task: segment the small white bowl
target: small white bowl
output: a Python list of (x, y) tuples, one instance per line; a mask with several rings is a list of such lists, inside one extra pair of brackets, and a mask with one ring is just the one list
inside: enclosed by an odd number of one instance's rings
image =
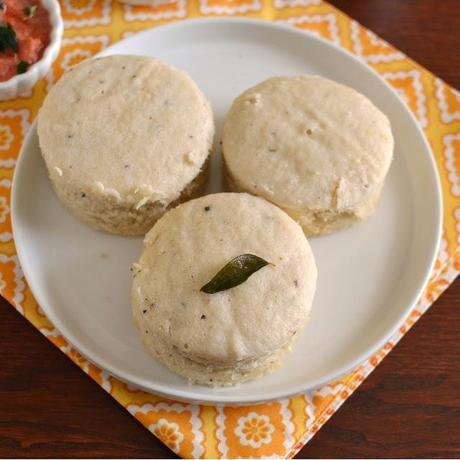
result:
[(8, 80), (0, 83), (0, 100), (11, 99), (25, 94), (36, 84), (38, 80), (44, 77), (51, 67), (59, 52), (61, 45), (61, 40), (64, 28), (60, 6), (57, 0), (40, 0), (49, 13), (50, 25), (51, 25), (50, 42), (44, 51), (43, 55), (40, 60), (33, 64), (25, 73), (16, 75)]

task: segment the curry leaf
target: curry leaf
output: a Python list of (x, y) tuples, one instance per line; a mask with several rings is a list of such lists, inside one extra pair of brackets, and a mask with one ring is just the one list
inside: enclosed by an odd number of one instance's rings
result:
[(243, 254), (234, 258), (230, 261), (206, 284), (201, 289), (201, 291), (211, 294), (230, 289), (239, 285), (248, 279), (251, 275), (270, 263), (263, 259), (253, 254)]

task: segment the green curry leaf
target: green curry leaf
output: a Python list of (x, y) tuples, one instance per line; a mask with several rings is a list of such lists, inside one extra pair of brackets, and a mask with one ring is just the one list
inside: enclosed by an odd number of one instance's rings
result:
[(243, 254), (234, 258), (230, 261), (206, 284), (200, 289), (203, 292), (211, 294), (230, 289), (239, 285), (248, 279), (253, 274), (270, 263), (263, 259), (253, 254)]

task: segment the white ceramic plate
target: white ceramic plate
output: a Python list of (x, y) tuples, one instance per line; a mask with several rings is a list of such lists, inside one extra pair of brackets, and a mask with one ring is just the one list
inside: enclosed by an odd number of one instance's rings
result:
[[(325, 383), (354, 368), (379, 348), (397, 328), (421, 293), (431, 270), (440, 238), (441, 218), (440, 190), (436, 170), (427, 142), (412, 116), (392, 89), (379, 77), (359, 61), (342, 50), (314, 36), (292, 28), (260, 21), (212, 19), (183, 22), (145, 31), (110, 47), (102, 54), (127, 53), (156, 56), (188, 72), (212, 102), (218, 129), (234, 97), (250, 86), (274, 75), (319, 74), (349, 85), (364, 93), (390, 117), (396, 141), (396, 153), (377, 212), (372, 218), (345, 231), (311, 240), (319, 271), (319, 280), (310, 323), (281, 369), (271, 375), (233, 388), (215, 389), (191, 385), (153, 360), (142, 347), (131, 318), (130, 305), (130, 264), (139, 258), (143, 239), (113, 236), (95, 231), (76, 220), (65, 211), (52, 191), (39, 150), (35, 124), (31, 129), (24, 144), (14, 177), (12, 210), (16, 245), (21, 263), (30, 286), (43, 310), (64, 336), (90, 360), (126, 382), (172, 398), (206, 402), (245, 403), (289, 396)], [(215, 157), (210, 192), (220, 189), (220, 161)]]

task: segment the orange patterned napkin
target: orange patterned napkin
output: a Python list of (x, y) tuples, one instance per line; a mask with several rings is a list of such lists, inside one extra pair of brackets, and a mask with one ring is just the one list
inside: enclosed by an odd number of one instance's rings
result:
[[(291, 457), (307, 442), (371, 372), (407, 331), (449, 285), (460, 271), (460, 94), (352, 19), (321, 0), (188, 0), (167, 0), (155, 7), (135, 7), (105, 0), (61, 0), (66, 28), (60, 55), (48, 76), (36, 85), (30, 96), (0, 103), (0, 292), (26, 318), (108, 392), (148, 429), (180, 456), (189, 458), (279, 457)], [(416, 116), (430, 143), (439, 169), (444, 195), (444, 228), (441, 249), (428, 287), (404, 324), (382, 349), (350, 374), (319, 389), (291, 398), (270, 403), (243, 407), (191, 405), (163, 399), (128, 386), (87, 361), (57, 332), (36, 303), (26, 283), (16, 257), (9, 212), (10, 189), (15, 163), (23, 137), (35, 116), (48, 88), (66, 69), (129, 34), (150, 27), (182, 18), (240, 15), (263, 18), (289, 24), (309, 31), (346, 48), (379, 72), (394, 86)]]

